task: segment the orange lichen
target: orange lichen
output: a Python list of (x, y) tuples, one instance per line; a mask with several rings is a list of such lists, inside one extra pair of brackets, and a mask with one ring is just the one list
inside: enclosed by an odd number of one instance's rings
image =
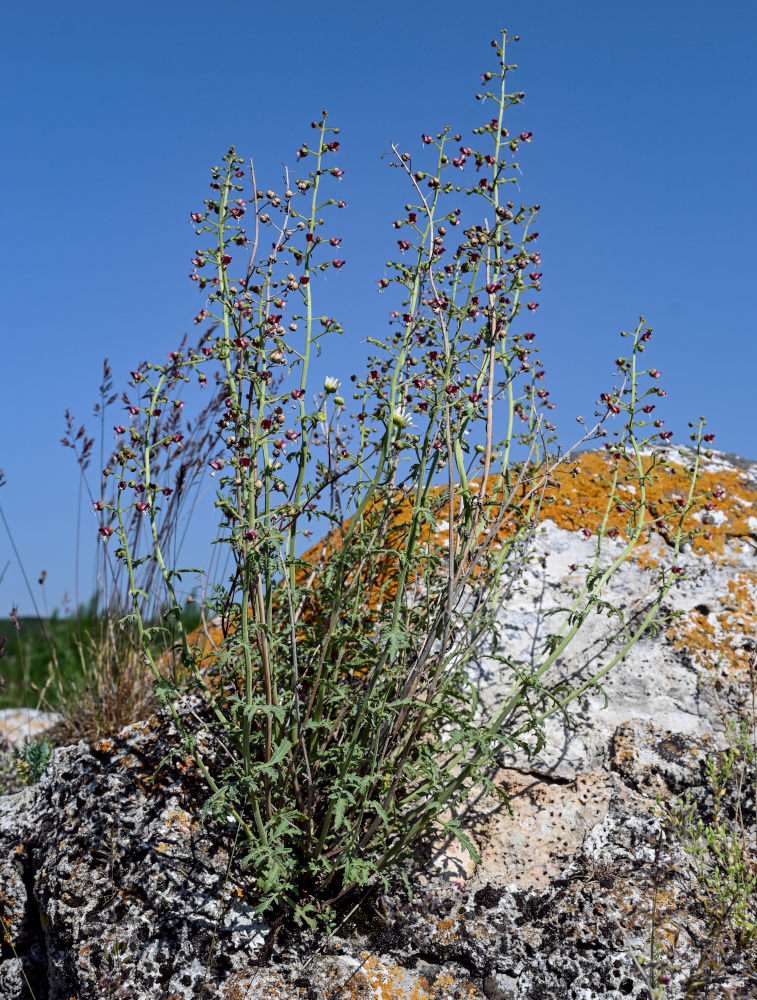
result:
[(634, 561), (640, 568), (652, 570), (660, 567), (660, 560), (652, 554), (654, 550), (651, 545), (645, 544), (640, 544), (634, 549), (632, 557)]
[(727, 674), (733, 676), (745, 670), (749, 664), (746, 651), (750, 648), (757, 630), (757, 574), (753, 571), (743, 571), (729, 580), (727, 593), (718, 602), (721, 607), (711, 609), (698, 605), (673, 623), (667, 631), (667, 636), (676, 650), (685, 651), (697, 665), (711, 671), (725, 668)]
[[(655, 568), (672, 542), (679, 524), (684, 535), (692, 532), (691, 545), (695, 554), (724, 558), (729, 542), (753, 542), (757, 534), (757, 490), (747, 474), (735, 468), (708, 468), (705, 458), (700, 469), (691, 510), (682, 521), (680, 516), (691, 486), (688, 468), (674, 460), (655, 467), (652, 455), (641, 457), (645, 498), (644, 531), (633, 557), (643, 568)], [(634, 465), (626, 458), (615, 459), (610, 451), (583, 452), (547, 474), (535, 470), (515, 491), (493, 544), (504, 545), (517, 526), (532, 519), (549, 520), (562, 529), (596, 535), (604, 523), (604, 532), (627, 540), (634, 526), (636, 505), (641, 501), (641, 483)], [(419, 552), (445, 551), (450, 541), (448, 495), (446, 487), (432, 489), (427, 505), (436, 507), (436, 521), (419, 525)], [(379, 600), (393, 599), (398, 560), (385, 554), (362, 590), (366, 612), (369, 616)], [(399, 551), (406, 541), (413, 510), (413, 498), (406, 495), (398, 499), (382, 532), (382, 546)], [(298, 586), (311, 586), (319, 567), (341, 549), (344, 530), (335, 530), (301, 556), (305, 567), (310, 564), (314, 570), (300, 569), (297, 575)], [(225, 637), (220, 626), (210, 625), (193, 632), (188, 639), (206, 673)], [(483, 492), (484, 509), (491, 518), (501, 509), (502, 482), (492, 475)], [(317, 620), (316, 612), (303, 614), (304, 627)], [(471, 482), (471, 490), (478, 495), (482, 483)], [(221, 684), (219, 677), (212, 677), (211, 685)], [(662, 552), (654, 542), (655, 538), (663, 542)], [(617, 471), (615, 493), (610, 487)], [(704, 626), (704, 622), (694, 621), (691, 627)]]
[(435, 937), (441, 944), (448, 944), (458, 939), (459, 935), (455, 932), (458, 925), (455, 919), (448, 917), (437, 921)]
[(346, 980), (333, 989), (324, 991), (325, 1000), (432, 1000), (447, 993), (450, 988), (455, 988), (464, 1000), (477, 1000), (483, 995), (468, 981), (457, 982), (450, 973), (439, 973), (432, 984), (423, 976), (416, 976), (412, 972), (397, 965), (383, 965), (375, 955), (363, 953), (361, 966)]

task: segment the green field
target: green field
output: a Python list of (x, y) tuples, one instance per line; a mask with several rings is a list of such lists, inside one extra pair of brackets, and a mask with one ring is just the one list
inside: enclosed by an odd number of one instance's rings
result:
[[(110, 680), (118, 682), (119, 669), (128, 669), (130, 642), (129, 635), (104, 616), (81, 612), (75, 616), (42, 618), (32, 617), (18, 619), (18, 629), (9, 618), (0, 618), (0, 641), (6, 636), (0, 664), (0, 678), (4, 679), (4, 692), (0, 691), (0, 708), (26, 706), (57, 710), (63, 707), (62, 703), (99, 675), (105, 674)], [(200, 624), (199, 612), (196, 607), (187, 608), (182, 616), (185, 627), (190, 630)], [(156, 645), (156, 652), (166, 646), (166, 640)]]

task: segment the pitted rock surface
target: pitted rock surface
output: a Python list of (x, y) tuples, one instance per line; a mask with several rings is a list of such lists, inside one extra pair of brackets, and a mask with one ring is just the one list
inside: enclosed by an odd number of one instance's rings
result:
[[(250, 885), (237, 875), (228, 877), (230, 837), (211, 822), (203, 830), (198, 820), (197, 795), (200, 790), (190, 761), (182, 760), (154, 774), (162, 758), (177, 745), (168, 721), (152, 718), (90, 748), (85, 742), (56, 751), (38, 785), (0, 800), (0, 903), (7, 930), (31, 979), (36, 979), (44, 997), (89, 1000), (128, 988), (136, 996), (195, 996), (207, 975), (211, 982), (225, 979), (237, 964), (247, 964), (261, 944), (266, 927), (253, 914), (246, 898)], [(0, 997), (14, 997), (11, 984), (19, 979), (17, 959), (5, 947), (0, 968)], [(47, 953), (44, 965), (36, 967), (33, 955), (23, 955), (32, 946)]]
[[(665, 991), (666, 1000), (685, 1000), (691, 979), (711, 951), (715, 934), (692, 858), (661, 825), (656, 798), (669, 808), (688, 792), (702, 821), (735, 816), (738, 794), (748, 843), (757, 843), (753, 764), (741, 789), (733, 788), (716, 804), (707, 780), (706, 759), (721, 759), (727, 744), (724, 719), (748, 717), (751, 701), (748, 666), (757, 628), (757, 466), (720, 455), (712, 466), (730, 493), (712, 516), (714, 542), (706, 552), (690, 547), (676, 557), (686, 574), (665, 600), (676, 621), (639, 641), (602, 681), (604, 692), (589, 687), (571, 709), (569, 725), (559, 714), (546, 721), (547, 744), (535, 755), (501, 755), (493, 780), (507, 790), (513, 814), (483, 794), (473, 796), (460, 819), (482, 856), (478, 866), (453, 842), (431, 842), (410, 874), (411, 896), (398, 878), (371, 894), (332, 938), (282, 928), (267, 964), (256, 966), (268, 928), (252, 914), (254, 875), (228, 866), (234, 829), (198, 819), (206, 793), (189, 759), (178, 758), (152, 778), (159, 762), (179, 743), (166, 715), (156, 716), (128, 728), (112, 741), (57, 749), (38, 786), (0, 798), (0, 911), (8, 931), (0, 963), (0, 1000), (28, 1000), (22, 967), (40, 1000), (91, 1000), (102, 997), (226, 1000), (597, 1000), (646, 999), (648, 990), (638, 958), (650, 959), (652, 934), (674, 957)], [(512, 656), (524, 663), (559, 618), (544, 613), (562, 606), (594, 544), (556, 517), (541, 524), (531, 559), (502, 609), (500, 623)], [(606, 591), (633, 622), (645, 613), (654, 594), (657, 565), (671, 560), (668, 543), (657, 536), (621, 568)], [(753, 945), (727, 950), (698, 995), (705, 997), (757, 998), (757, 951)], [(608, 660), (607, 618), (594, 614), (546, 681), (575, 680)], [(485, 709), (500, 702), (512, 682), (483, 648), (472, 675)]]

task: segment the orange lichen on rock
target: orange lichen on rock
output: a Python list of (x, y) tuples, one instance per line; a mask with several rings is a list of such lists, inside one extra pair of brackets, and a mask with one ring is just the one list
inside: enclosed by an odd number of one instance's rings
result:
[[(701, 553), (723, 553), (727, 540), (757, 536), (757, 520), (748, 513), (752, 507), (757, 516), (757, 491), (749, 476), (735, 468), (709, 470), (704, 458), (695, 487), (692, 509), (681, 524), (683, 532), (699, 531), (693, 540), (694, 551)], [(539, 514), (540, 518), (553, 520), (560, 528), (597, 532), (608, 506), (608, 491), (615, 463), (609, 453), (593, 451), (580, 454), (564, 468), (552, 473), (552, 477), (560, 482), (560, 495), (551, 502), (543, 504)], [(644, 520), (653, 534), (659, 534), (667, 541), (677, 525), (679, 510), (688, 497), (691, 482), (687, 468), (678, 462), (669, 461), (663, 466), (658, 466), (645, 481), (645, 501), (648, 512)], [(615, 501), (611, 503), (605, 530), (617, 530), (623, 538), (628, 538), (630, 509), (641, 497), (637, 475), (625, 462), (620, 468)], [(652, 467), (652, 456), (644, 455), (642, 459), (645, 477)], [(658, 518), (665, 518), (668, 524), (656, 524)]]
[[(702, 459), (690, 512), (680, 519), (692, 484), (687, 466), (672, 460), (655, 467), (652, 454), (642, 455), (646, 513), (643, 519), (645, 531), (633, 556), (640, 564), (654, 569), (658, 562), (654, 548), (646, 544), (657, 536), (670, 544), (679, 525), (684, 535), (692, 532), (691, 545), (695, 554), (717, 556), (727, 555), (727, 543), (742, 540), (752, 543), (757, 536), (757, 489), (748, 475), (735, 467), (707, 469), (707, 459)], [(634, 512), (641, 499), (641, 485), (635, 466), (625, 457), (616, 460), (611, 452), (599, 450), (582, 453), (543, 474), (536, 470), (514, 490), (493, 545), (504, 545), (519, 525), (534, 519), (551, 521), (564, 530), (596, 534), (602, 529), (612, 537), (628, 538), (634, 527)], [(436, 486), (430, 493), (428, 505), (435, 508), (435, 521), (423, 521), (418, 528), (419, 552), (445, 551), (449, 544), (448, 489)], [(308, 586), (319, 567), (341, 549), (343, 536), (353, 522), (347, 521), (343, 529), (336, 529), (304, 553), (297, 577), (298, 586)], [(415, 502), (411, 494), (399, 497), (381, 534), (383, 548), (399, 551), (406, 542)], [(374, 608), (379, 599), (392, 600), (398, 561), (385, 554), (374, 567), (369, 588), (364, 591), (366, 609)], [(188, 638), (201, 662), (213, 660), (224, 636), (217, 622), (196, 630)], [(503, 487), (500, 477), (488, 477), (484, 500), (487, 516), (493, 518), (502, 508)], [(472, 493), (479, 494), (481, 482), (471, 481)], [(617, 470), (616, 491), (610, 487)], [(458, 495), (455, 504), (463, 503)]]
[(430, 1000), (449, 995), (447, 991), (454, 988), (461, 1000), (479, 1000), (483, 995), (468, 981), (457, 982), (450, 973), (440, 973), (431, 985), (427, 979), (397, 965), (383, 965), (376, 956), (364, 952), (362, 965), (344, 982), (334, 989), (325, 991), (325, 1000)]
[(719, 609), (698, 605), (673, 623), (667, 631), (667, 637), (677, 651), (685, 651), (696, 665), (709, 671), (725, 671), (726, 676), (736, 676), (748, 668), (749, 658), (746, 654), (752, 647), (757, 630), (757, 573), (753, 571), (743, 571), (728, 581), (727, 593), (720, 599)]

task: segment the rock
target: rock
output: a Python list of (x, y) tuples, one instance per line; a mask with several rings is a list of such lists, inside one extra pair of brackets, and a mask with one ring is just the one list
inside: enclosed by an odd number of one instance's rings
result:
[(178, 745), (169, 719), (152, 718), (92, 747), (83, 742), (57, 750), (38, 784), (0, 800), (0, 891), (7, 931), (20, 958), (7, 956), (0, 967), (0, 997), (24, 996), (10, 991), (10, 983), (18, 980), (17, 963), (23, 962), (27, 976), (50, 998), (96, 998), (128, 987), (136, 996), (194, 996), (199, 990), (208, 960), (210, 977), (218, 979), (220, 968), (231, 971), (261, 946), (266, 928), (245, 903), (249, 884), (227, 875), (229, 848), (227, 833), (211, 822), (202, 830), (197, 818), (198, 792), (203, 793), (190, 757), (153, 776), (161, 760)]
[(49, 731), (62, 721), (62, 717), (56, 713), (46, 712), (24, 707), (0, 710), (0, 749), (10, 749), (16, 746), (22, 746), (24, 742), (31, 741)]
[[(698, 975), (707, 978), (701, 997), (757, 997), (756, 940), (732, 933), (691, 854), (658, 814), (657, 797), (674, 813), (679, 798), (689, 793), (695, 818), (711, 824), (717, 815), (734, 825), (739, 805), (748, 844), (757, 838), (754, 761), (716, 798), (706, 761), (722, 762), (728, 743), (723, 720), (742, 717), (752, 704), (749, 665), (757, 621), (757, 466), (719, 455), (707, 475), (726, 489), (710, 539), (678, 556), (685, 577), (669, 594), (665, 605), (681, 614), (665, 629), (642, 639), (602, 680), (608, 704), (597, 687), (588, 687), (570, 710), (570, 725), (559, 714), (546, 720), (547, 745), (534, 756), (501, 754), (494, 781), (508, 791), (512, 813), (482, 793), (472, 798), (460, 819), (483, 859), (478, 866), (452, 842), (429, 842), (411, 877), (411, 897), (398, 877), (375, 890), (333, 937), (283, 928), (275, 938), (253, 912), (254, 879), (229, 863), (234, 828), (197, 819), (207, 793), (190, 759), (181, 755), (153, 776), (160, 761), (180, 746), (169, 716), (161, 714), (126, 728), (115, 739), (57, 749), (37, 785), (0, 798), (0, 911), (8, 931), (0, 965), (0, 999), (27, 1000), (22, 968), (39, 1000), (92, 1000), (103, 997), (334, 1000), (577, 1000), (647, 998), (649, 976), (663, 975), (666, 1000), (684, 1000)], [(570, 520), (576, 497), (565, 490), (562, 504), (543, 519), (533, 555), (499, 615), (512, 658), (524, 664), (559, 617), (545, 618), (545, 611), (563, 606), (579, 575), (570, 568), (590, 560), (593, 545)], [(655, 535), (611, 581), (608, 594), (636, 622), (655, 593), (656, 565), (671, 562), (667, 541)], [(609, 619), (593, 614), (548, 679), (574, 681), (615, 655), (605, 644)], [(508, 678), (484, 646), (473, 671), (483, 705), (491, 710), (509, 689)], [(177, 707), (183, 715), (200, 709), (186, 698)]]

